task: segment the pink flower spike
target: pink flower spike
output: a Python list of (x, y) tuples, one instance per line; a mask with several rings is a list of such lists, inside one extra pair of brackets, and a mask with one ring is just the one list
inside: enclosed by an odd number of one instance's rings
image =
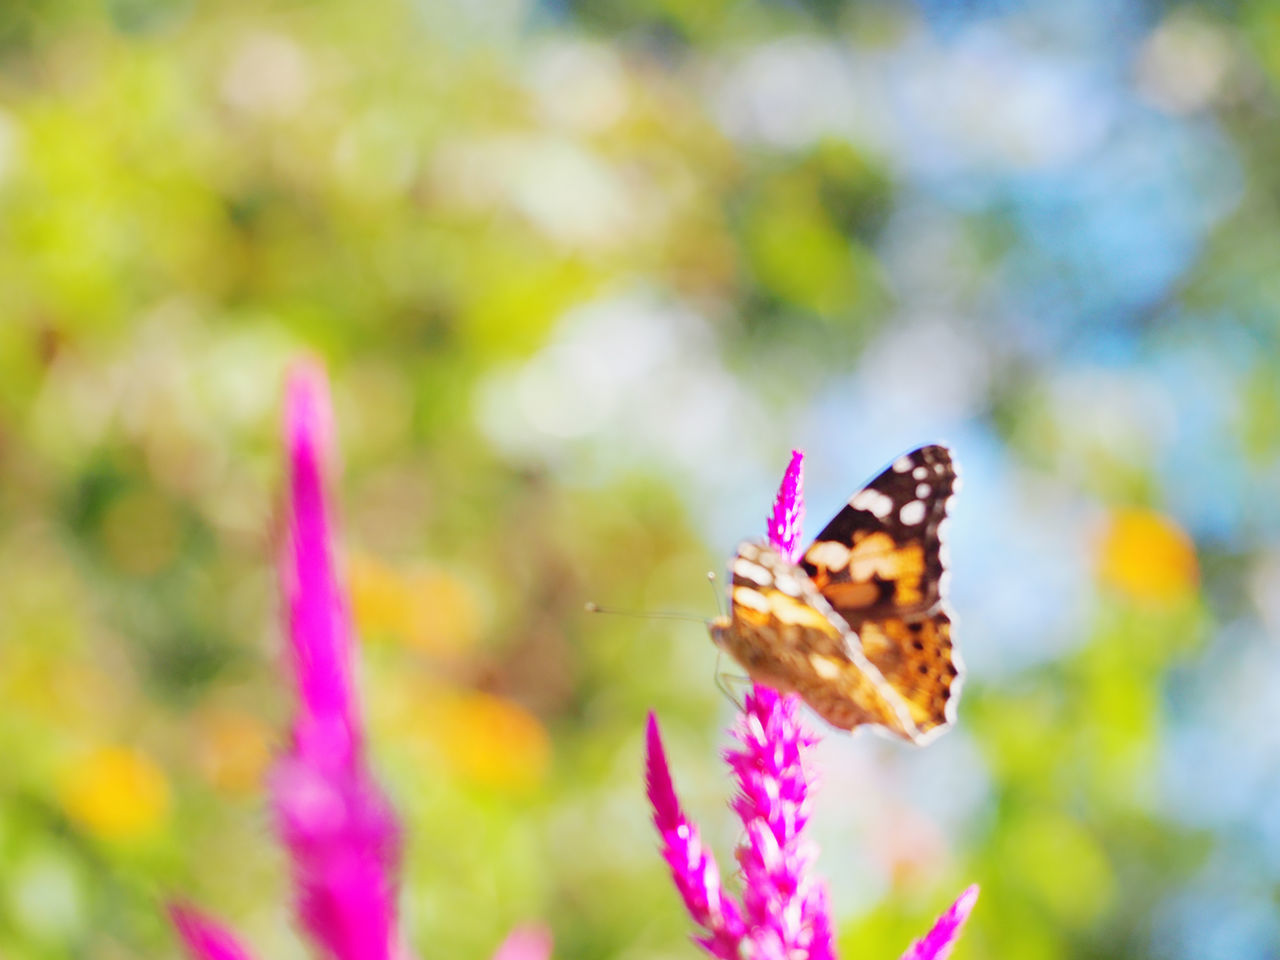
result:
[(326, 498), (324, 467), (333, 443), (326, 380), (318, 366), (300, 365), (290, 374), (286, 396), (285, 434), (290, 462), (287, 538), (281, 562), (281, 583), (289, 615), (289, 634), (298, 698), (291, 749), (279, 761), (270, 779), (278, 830), (291, 855), (299, 918), (305, 931), (336, 960), (389, 960), (394, 950), (396, 882), (400, 846), (398, 825), (392, 811), (367, 768), (362, 749), (359, 712), (352, 681), (354, 641), (345, 598), (337, 576)]
[(229, 930), (189, 906), (175, 903), (169, 906), (170, 918), (183, 941), (188, 953), (197, 960), (252, 960), (251, 955), (241, 947)]
[(707, 931), (707, 935), (694, 938), (711, 956), (724, 960), (739, 960), (739, 946), (745, 931), (739, 906), (723, 889), (714, 856), (703, 844), (696, 826), (687, 819), (680, 807), (671, 779), (655, 715), (650, 713), (647, 724), (646, 779), (648, 796), (654, 811), (654, 823), (660, 833), (663, 855), (669, 866), (676, 886), (692, 919)]
[(940, 916), (928, 933), (922, 938), (914, 942), (902, 956), (901, 960), (947, 960), (978, 898), (979, 888), (976, 883), (966, 889), (946, 912)]
[(783, 552), (793, 564), (799, 561), (804, 511), (803, 494), (803, 452), (794, 449), (785, 472), (768, 521), (768, 542)]
[(288, 612), (291, 649), (300, 701), (294, 728), (294, 743), (300, 751), (324, 756), (334, 763), (349, 763), (358, 747), (359, 721), (351, 687), (352, 638), (347, 609), (335, 574), (331, 531), (326, 499), (324, 470), (332, 448), (332, 420), (324, 371), (312, 364), (300, 363), (290, 373), (286, 390), (285, 435), (290, 466), (287, 534), (280, 566), (282, 590)]
[(746, 696), (744, 708), (732, 733), (740, 745), (724, 754), (738, 779), (739, 791), (732, 804), (746, 831), (737, 853), (744, 880), (743, 902), (751, 957), (776, 956), (828, 960), (834, 956), (833, 931), (825, 883), (811, 871), (818, 850), (805, 834), (811, 806), (809, 791), (812, 781), (807, 754), (816, 739), (802, 724), (799, 714), (800, 700), (794, 695), (782, 696), (769, 687), (757, 684)]
[[(744, 889), (740, 905), (723, 892), (714, 860), (679, 807), (653, 713), (649, 717), (647, 735), (647, 790), (672, 876), (689, 912), (711, 935), (694, 938), (714, 957), (727, 960), (835, 960), (834, 931), (826, 883), (812, 871), (818, 850), (806, 833), (815, 778), (809, 755), (818, 738), (802, 723), (800, 698), (757, 683), (746, 697), (732, 732), (738, 745), (724, 753), (740, 788), (731, 805), (743, 824), (743, 838), (736, 852)], [(803, 453), (794, 449), (768, 521), (768, 542), (794, 563), (799, 563), (803, 505)], [(978, 888), (972, 885), (922, 939), (911, 946), (901, 960), (946, 960), (977, 898)]]
[(552, 938), (549, 930), (541, 926), (526, 926), (514, 928), (494, 954), (492, 960), (549, 960), (552, 948)]

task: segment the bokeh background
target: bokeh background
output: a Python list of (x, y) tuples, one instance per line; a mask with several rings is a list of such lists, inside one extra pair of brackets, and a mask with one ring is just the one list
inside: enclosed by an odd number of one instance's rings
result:
[(271, 563), (283, 465), (277, 435), (283, 370), (304, 350), (323, 358), (333, 377), (344, 469), (339, 488), (373, 751), (408, 830), (403, 917), (422, 957), (485, 958), (513, 922), (547, 920), (562, 960), (696, 956), (648, 824), (640, 776), (644, 711), (659, 711), (680, 790), (725, 862), (735, 838), (719, 751), (733, 707), (715, 690), (716, 655), (701, 624), (583, 616), (582, 602), (713, 615), (706, 579), (743, 536), (758, 535), (791, 446), (807, 451), (810, 532), (868, 475), (913, 444), (941, 439), (955, 446), (966, 480), (953, 527), (954, 600), (968, 676), (956, 731), (922, 751), (867, 736), (825, 738), (816, 827), (847, 957), (894, 958), (970, 880), (984, 890), (958, 958), (1262, 958), (1280, 953), (1280, 4), (1263, 0), (918, 0), (493, 0), (230, 0), (4, 0), (0, 29), (0, 956), (44, 960), (178, 956), (158, 904), (178, 892), (236, 925), (261, 957), (303, 957), (289, 921), (285, 863), (270, 834), (262, 780), (290, 713)]

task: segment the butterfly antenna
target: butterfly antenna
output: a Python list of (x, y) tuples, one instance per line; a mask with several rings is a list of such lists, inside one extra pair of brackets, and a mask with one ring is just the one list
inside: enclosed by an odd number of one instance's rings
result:
[(584, 606), (585, 612), (611, 615), (643, 619), (663, 619), (702, 623), (706, 622), (704, 618), (696, 615), (674, 612), (652, 612), (628, 611), (605, 608), (593, 602), (587, 602)]
[(720, 592), (716, 587), (716, 583), (717, 577), (715, 571), (708, 571), (707, 576), (708, 581), (711, 586), (715, 600), (717, 612), (720, 617), (725, 617), (725, 612), (723, 605), (723, 599)]

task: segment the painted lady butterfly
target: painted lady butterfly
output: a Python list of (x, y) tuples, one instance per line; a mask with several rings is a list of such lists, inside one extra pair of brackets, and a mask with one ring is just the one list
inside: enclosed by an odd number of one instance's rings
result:
[(743, 665), (752, 679), (783, 692), (796, 692), (831, 725), (848, 731), (863, 724), (878, 726), (917, 744), (930, 740), (954, 721), (963, 667), (951, 641), (951, 620), (946, 603), (948, 577), (944, 531), (949, 506), (959, 480), (948, 448), (930, 444), (903, 455), (850, 499), (794, 565), (773, 546), (743, 542), (731, 564), (730, 614), (711, 622), (712, 639)]

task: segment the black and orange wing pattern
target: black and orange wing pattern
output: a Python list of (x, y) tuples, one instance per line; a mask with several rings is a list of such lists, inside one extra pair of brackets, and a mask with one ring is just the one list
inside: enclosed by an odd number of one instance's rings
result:
[(859, 638), (865, 654), (908, 705), (911, 717), (923, 736), (952, 722), (963, 667), (951, 641), (951, 617), (946, 605), (949, 576), (945, 538), (949, 510), (959, 481), (952, 453), (944, 446), (929, 444), (901, 456), (849, 500), (805, 552), (800, 565), (829, 604)]
[(933, 444), (908, 452), (853, 496), (808, 549), (799, 565), (792, 564), (777, 550), (765, 544), (742, 543), (731, 565), (730, 614), (711, 623), (713, 639), (743, 664), (752, 679), (799, 695), (832, 725), (845, 730), (870, 724), (917, 743), (930, 739), (953, 721), (962, 668), (951, 639), (951, 618), (946, 607), (947, 574), (944, 535), (949, 504), (958, 484), (954, 463), (947, 448)]

